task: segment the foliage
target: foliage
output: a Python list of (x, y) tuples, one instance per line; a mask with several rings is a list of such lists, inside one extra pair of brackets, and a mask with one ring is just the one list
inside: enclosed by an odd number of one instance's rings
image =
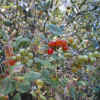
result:
[[(9, 94), (13, 94), (16, 90), (18, 93), (14, 96), (14, 100), (21, 100), (20, 93), (25, 93), (29, 92), (34, 97), (38, 100), (58, 100), (58, 95), (60, 95), (59, 99), (63, 100), (69, 97), (77, 100), (77, 98), (82, 98), (86, 97), (85, 99), (89, 97), (93, 100), (97, 98), (95, 94), (99, 94), (100, 81), (99, 77), (100, 73), (100, 41), (100, 20), (99, 16), (100, 6), (99, 7), (100, 1), (98, 0), (0, 0), (0, 58), (0, 92), (3, 96), (7, 96)], [(55, 46), (50, 46), (50, 42), (56, 43)], [(62, 46), (61, 41), (65, 41), (66, 45)], [(3, 63), (5, 66), (2, 67)], [(56, 41), (60, 40), (60, 42)], [(1, 57), (3, 60), (2, 62)]]

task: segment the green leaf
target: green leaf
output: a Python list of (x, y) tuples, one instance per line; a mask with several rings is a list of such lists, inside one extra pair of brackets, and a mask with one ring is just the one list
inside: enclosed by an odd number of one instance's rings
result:
[(70, 92), (73, 98), (75, 98), (76, 92), (75, 88), (73, 87), (71, 87), (70, 90)]
[(46, 83), (49, 79), (50, 74), (51, 74), (48, 70), (44, 69), (41, 73), (41, 76), (42, 80), (46, 81)]
[(100, 90), (100, 88), (98, 87), (92, 89), (96, 92), (99, 92)]
[(11, 26), (12, 24), (12, 22), (8, 20), (3, 22), (5, 23), (4, 24), (7, 26)]
[(87, 69), (90, 71), (94, 71), (96, 68), (95, 67), (91, 65), (87, 65)]
[(20, 39), (20, 40), (16, 42), (16, 46), (19, 47), (26, 46), (30, 44), (30, 39), (26, 38), (24, 38)]
[(21, 92), (22, 93), (28, 92), (31, 88), (30, 82), (28, 81), (23, 81), (25, 82), (20, 83), (22, 82), (19, 82), (15, 85), (17, 85), (17, 91)]
[(31, 60), (30, 58), (27, 63), (26, 63), (28, 67), (32, 66), (33, 62), (32, 58)]
[(18, 93), (14, 96), (13, 100), (21, 100), (20, 94)]
[(49, 8), (50, 2), (48, 1), (49, 2), (41, 1), (39, 7), (40, 5), (41, 10), (45, 11)]
[(9, 93), (13, 92), (15, 89), (15, 81), (10, 80), (9, 78), (5, 78), (2, 82), (0, 86), (0, 93), (5, 94), (3, 95), (7, 95)]
[(47, 84), (48, 84), (53, 88), (57, 88), (57, 87), (59, 84), (60, 83), (59, 80), (53, 80), (50, 78), (45, 77), (44, 80)]
[(51, 63), (47, 60), (44, 60), (43, 62), (42, 60), (42, 64), (45, 66), (50, 67), (48, 68), (52, 67)]
[(60, 82), (63, 87), (65, 87), (68, 81), (68, 78), (64, 78), (64, 79), (60, 81), (62, 82)]
[(87, 83), (83, 81), (79, 81), (78, 84), (78, 85), (82, 85), (85, 86), (86, 84)]
[(39, 79), (41, 75), (40, 73), (32, 71), (31, 71), (27, 73), (26, 73), (24, 77), (25, 77), (25, 80), (29, 81), (33, 81)]
[(0, 29), (0, 36), (3, 40), (7, 41), (8, 39), (7, 35), (6, 34), (3, 30)]
[(34, 58), (35, 62), (37, 62), (43, 65), (43, 66), (47, 66), (49, 68), (53, 67), (52, 66), (49, 60), (43, 60), (36, 57)]
[(47, 25), (48, 30), (53, 34), (55, 35), (59, 35), (63, 34), (63, 32), (62, 28), (57, 26), (58, 25), (52, 24), (48, 24), (50, 25)]
[(41, 72), (41, 73), (43, 77), (48, 77), (50, 75), (50, 71), (45, 69)]
[(33, 97), (36, 97), (37, 96), (35, 92), (33, 90), (31, 93)]
[(25, 47), (29, 45), (31, 41), (29, 38), (21, 36), (19, 36), (15, 39), (17, 40), (13, 43), (14, 48), (18, 48), (17, 49), (20, 47)]
[(46, 97), (41, 94), (40, 95), (41, 100), (47, 100)]

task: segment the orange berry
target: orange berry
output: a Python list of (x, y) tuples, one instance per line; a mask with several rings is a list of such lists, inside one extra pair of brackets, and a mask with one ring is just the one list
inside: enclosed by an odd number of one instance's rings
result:
[(52, 41), (48, 43), (48, 46), (51, 47), (55, 47), (56, 46), (56, 42)]
[(56, 41), (56, 46), (58, 47), (63, 46), (63, 41), (59, 39), (57, 40)]
[(68, 39), (70, 43), (73, 43), (74, 40), (73, 37), (69, 37)]

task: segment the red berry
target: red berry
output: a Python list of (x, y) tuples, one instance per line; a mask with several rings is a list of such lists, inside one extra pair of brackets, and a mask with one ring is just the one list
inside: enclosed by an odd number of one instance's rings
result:
[(55, 47), (56, 46), (56, 42), (52, 41), (48, 43), (48, 46), (51, 47)]
[(67, 42), (64, 40), (62, 40), (62, 45), (63, 47), (67, 45)]
[(52, 48), (49, 48), (48, 51), (48, 55), (52, 55), (54, 51)]
[(10, 66), (12, 66), (17, 62), (14, 60), (9, 60), (8, 62)]
[(8, 66), (12, 66), (15, 65), (16, 61), (16, 60), (9, 59), (9, 60), (4, 61), (3, 63)]
[(68, 46), (64, 46), (63, 49), (63, 51), (67, 51), (69, 49)]
[(57, 41), (56, 39), (56, 46), (58, 47), (62, 46), (63, 43), (62, 40), (58, 39)]

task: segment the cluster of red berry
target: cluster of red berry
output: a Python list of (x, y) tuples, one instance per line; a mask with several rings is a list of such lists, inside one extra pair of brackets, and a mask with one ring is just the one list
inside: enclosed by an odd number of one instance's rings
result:
[(67, 51), (68, 49), (68, 45), (66, 41), (65, 40), (61, 40), (59, 39), (55, 41), (50, 41), (48, 44), (49, 50), (48, 48), (48, 53), (49, 55), (53, 54), (54, 50), (54, 48), (57, 48), (62, 47), (63, 51)]
[(8, 66), (11, 66), (15, 65), (16, 61), (12, 59), (11, 59), (4, 61), (4, 64)]

